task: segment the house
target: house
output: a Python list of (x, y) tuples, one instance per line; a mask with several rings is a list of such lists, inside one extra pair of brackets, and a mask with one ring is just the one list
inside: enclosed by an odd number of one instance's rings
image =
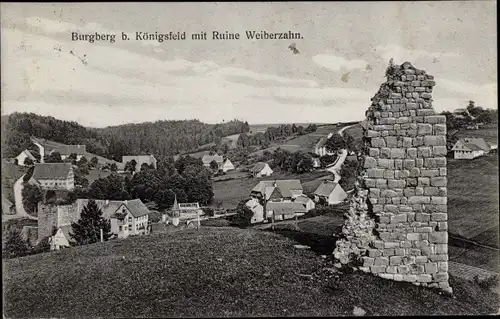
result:
[[(41, 201), (38, 205), (38, 238), (40, 240), (46, 237), (52, 236), (54, 230), (61, 231), (56, 237), (57, 241), (53, 243), (55, 248), (65, 246), (67, 242), (68, 247), (70, 239), (69, 234), (71, 230), (71, 223), (79, 220), (84, 207), (88, 205), (88, 202), (93, 199), (77, 199), (73, 204), (67, 205), (59, 205), (43, 204)], [(94, 200), (103, 213), (103, 218), (110, 220), (112, 215), (116, 212), (125, 201), (103, 200), (98, 200), (94, 199)], [(135, 202), (133, 200), (126, 202)]]
[(37, 163), (34, 165), (34, 169), (32, 177), (29, 181), (33, 181), (37, 184), (44, 190), (70, 190), (74, 189), (74, 175), (72, 165), (69, 163)]
[(226, 171), (234, 170), (235, 168), (235, 167), (231, 161), (227, 158), (225, 158), (227, 159), (223, 162), (221, 167), (219, 168), (224, 172), (228, 172)]
[(15, 206), (7, 197), (2, 194), (2, 214), (11, 215), (12, 215), (16, 213)]
[(59, 250), (62, 248), (70, 247), (70, 233), (72, 229), (71, 226), (64, 226), (62, 227), (57, 229), (56, 233), (54, 235), (49, 238), (50, 248), (52, 250)]
[(75, 154), (76, 154), (76, 160), (78, 161), (83, 157), (86, 155), (86, 146), (84, 145), (59, 145), (49, 150), (49, 155), (56, 152), (60, 154), (62, 160), (66, 160), (70, 155)]
[(253, 224), (256, 223), (263, 222), (264, 220), (264, 209), (263, 207), (256, 198), (251, 198), (250, 200), (245, 203), (245, 204), (253, 213), (253, 215), (250, 222)]
[(272, 201), (292, 201), (303, 193), (303, 189), (300, 180), (273, 180), (269, 181), (260, 181), (251, 191), (250, 196), (259, 200)]
[[(209, 155), (207, 154), (202, 157), (202, 161), (204, 166), (210, 168), (210, 165), (212, 161), (215, 161), (217, 164), (219, 169), (220, 168), (221, 168), (223, 164), (223, 156), (217, 155), (218, 154), (213, 155)], [(233, 168), (234, 170), (234, 165)]]
[(327, 137), (322, 137), (316, 144), (313, 152), (319, 156), (332, 155), (336, 153), (327, 151), (326, 147), (326, 143), (333, 135), (333, 133), (329, 133)]
[(157, 162), (156, 158), (152, 155), (128, 155), (126, 156), (122, 156), (122, 164), (124, 165), (128, 162), (132, 162), (130, 161), (135, 160), (136, 164), (134, 173), (135, 172), (140, 172), (142, 164), (146, 164), (152, 166), (155, 170), (157, 167)]
[(323, 201), (329, 205), (337, 204), (343, 202), (347, 198), (347, 194), (342, 188), (339, 184), (329, 180), (325, 180), (324, 182), (320, 184), (314, 193), (316, 203)]
[(305, 207), (301, 203), (295, 202), (268, 202), (266, 208), (267, 216), (274, 216), (274, 220), (277, 221), (294, 218), (295, 216), (299, 216), (304, 215), (307, 211)]
[(455, 144), (452, 149), (454, 153), (454, 159), (471, 159), (479, 157), (484, 155), (490, 152), (491, 148), (489, 144), (482, 138), (460, 138)]
[(131, 235), (141, 235), (149, 233), (149, 222), (148, 218), (150, 213), (149, 209), (144, 205), (140, 199), (135, 199), (133, 200), (124, 200), (122, 203), (111, 216), (110, 220), (111, 222), (111, 233), (116, 234), (118, 238), (125, 238)]
[(313, 200), (307, 196), (305, 195), (301, 195), (297, 197), (294, 202), (297, 203), (303, 204), (306, 210), (306, 211), (310, 211), (310, 210), (315, 208), (315, 204)]
[(26, 166), (28, 165), (25, 165), (25, 161), (28, 157), (34, 164), (36, 161), (36, 157), (28, 150), (23, 150), (15, 159), (17, 160), (17, 164), (21, 166)]
[(269, 176), (273, 174), (273, 171), (267, 163), (261, 162), (259, 162), (255, 164), (255, 165), (250, 171), (254, 177), (256, 177)]

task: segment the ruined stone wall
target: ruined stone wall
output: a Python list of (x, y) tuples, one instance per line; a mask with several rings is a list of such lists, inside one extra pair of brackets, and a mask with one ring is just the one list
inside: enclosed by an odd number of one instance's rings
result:
[(387, 73), (387, 80), (372, 99), (372, 104), (366, 113), (364, 125), (364, 137), (365, 149), (360, 158), (362, 165), (355, 194), (343, 228), (344, 239), (338, 240), (334, 255), (342, 264), (361, 259), (362, 264), (359, 269), (393, 280), (410, 282), (420, 285), (438, 288), (451, 292), (448, 282), (448, 244), (447, 221), (446, 116), (436, 115), (432, 107), (432, 90), (435, 83), (433, 77), (405, 62), (402, 66), (389, 66)]
[(42, 240), (44, 238), (52, 235), (53, 226), (56, 227), (57, 223), (57, 205), (51, 204), (43, 204), (40, 201), (38, 204), (38, 240)]

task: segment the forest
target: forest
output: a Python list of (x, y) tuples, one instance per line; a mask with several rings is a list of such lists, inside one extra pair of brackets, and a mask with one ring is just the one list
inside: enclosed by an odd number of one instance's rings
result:
[(103, 128), (88, 128), (72, 121), (64, 121), (48, 116), (42, 116), (32, 113), (15, 113), (1, 117), (2, 138), (2, 158), (16, 157), (21, 151), (30, 147), (30, 135), (66, 144), (78, 144), (85, 145), (88, 152), (121, 162), (122, 155), (154, 154), (159, 156), (166, 155), (174, 155), (196, 150), (207, 143), (219, 143), (223, 136), (249, 132), (249, 126), (247, 122), (234, 120), (214, 125), (203, 123), (197, 120), (186, 120), (178, 121), (166, 120), (136, 124), (128, 124)]

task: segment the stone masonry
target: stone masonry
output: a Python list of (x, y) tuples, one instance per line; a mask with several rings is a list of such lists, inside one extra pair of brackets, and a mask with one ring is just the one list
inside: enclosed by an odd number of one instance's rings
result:
[(361, 265), (359, 269), (391, 280), (411, 282), (417, 285), (439, 288), (449, 293), (453, 292), (448, 282), (448, 243), (447, 220), (446, 117), (435, 114), (432, 105), (432, 90), (435, 85), (434, 77), (412, 66), (408, 61), (400, 65), (390, 65), (387, 71), (387, 80), (372, 99), (372, 104), (366, 113), (366, 119), (363, 124), (365, 149), (360, 157), (361, 166), (355, 191), (343, 228), (343, 238), (338, 241), (333, 256), (345, 265), (356, 260)]

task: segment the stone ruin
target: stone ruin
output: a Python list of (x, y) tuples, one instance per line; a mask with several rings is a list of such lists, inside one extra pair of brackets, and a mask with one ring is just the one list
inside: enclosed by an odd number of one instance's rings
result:
[(406, 62), (401, 65), (393, 65), (392, 61), (386, 72), (387, 80), (372, 99), (372, 103), (366, 113), (366, 119), (363, 123), (363, 137), (364, 149), (359, 158), (361, 164), (355, 189), (345, 220), (341, 238), (337, 242), (333, 257), (343, 264), (357, 264), (362, 271), (372, 273), (386, 279), (409, 282), (419, 285), (436, 288), (452, 293), (452, 289), (449, 285), (448, 265), (446, 137), (446, 117), (436, 114), (432, 106), (432, 90), (435, 85), (434, 77)]

